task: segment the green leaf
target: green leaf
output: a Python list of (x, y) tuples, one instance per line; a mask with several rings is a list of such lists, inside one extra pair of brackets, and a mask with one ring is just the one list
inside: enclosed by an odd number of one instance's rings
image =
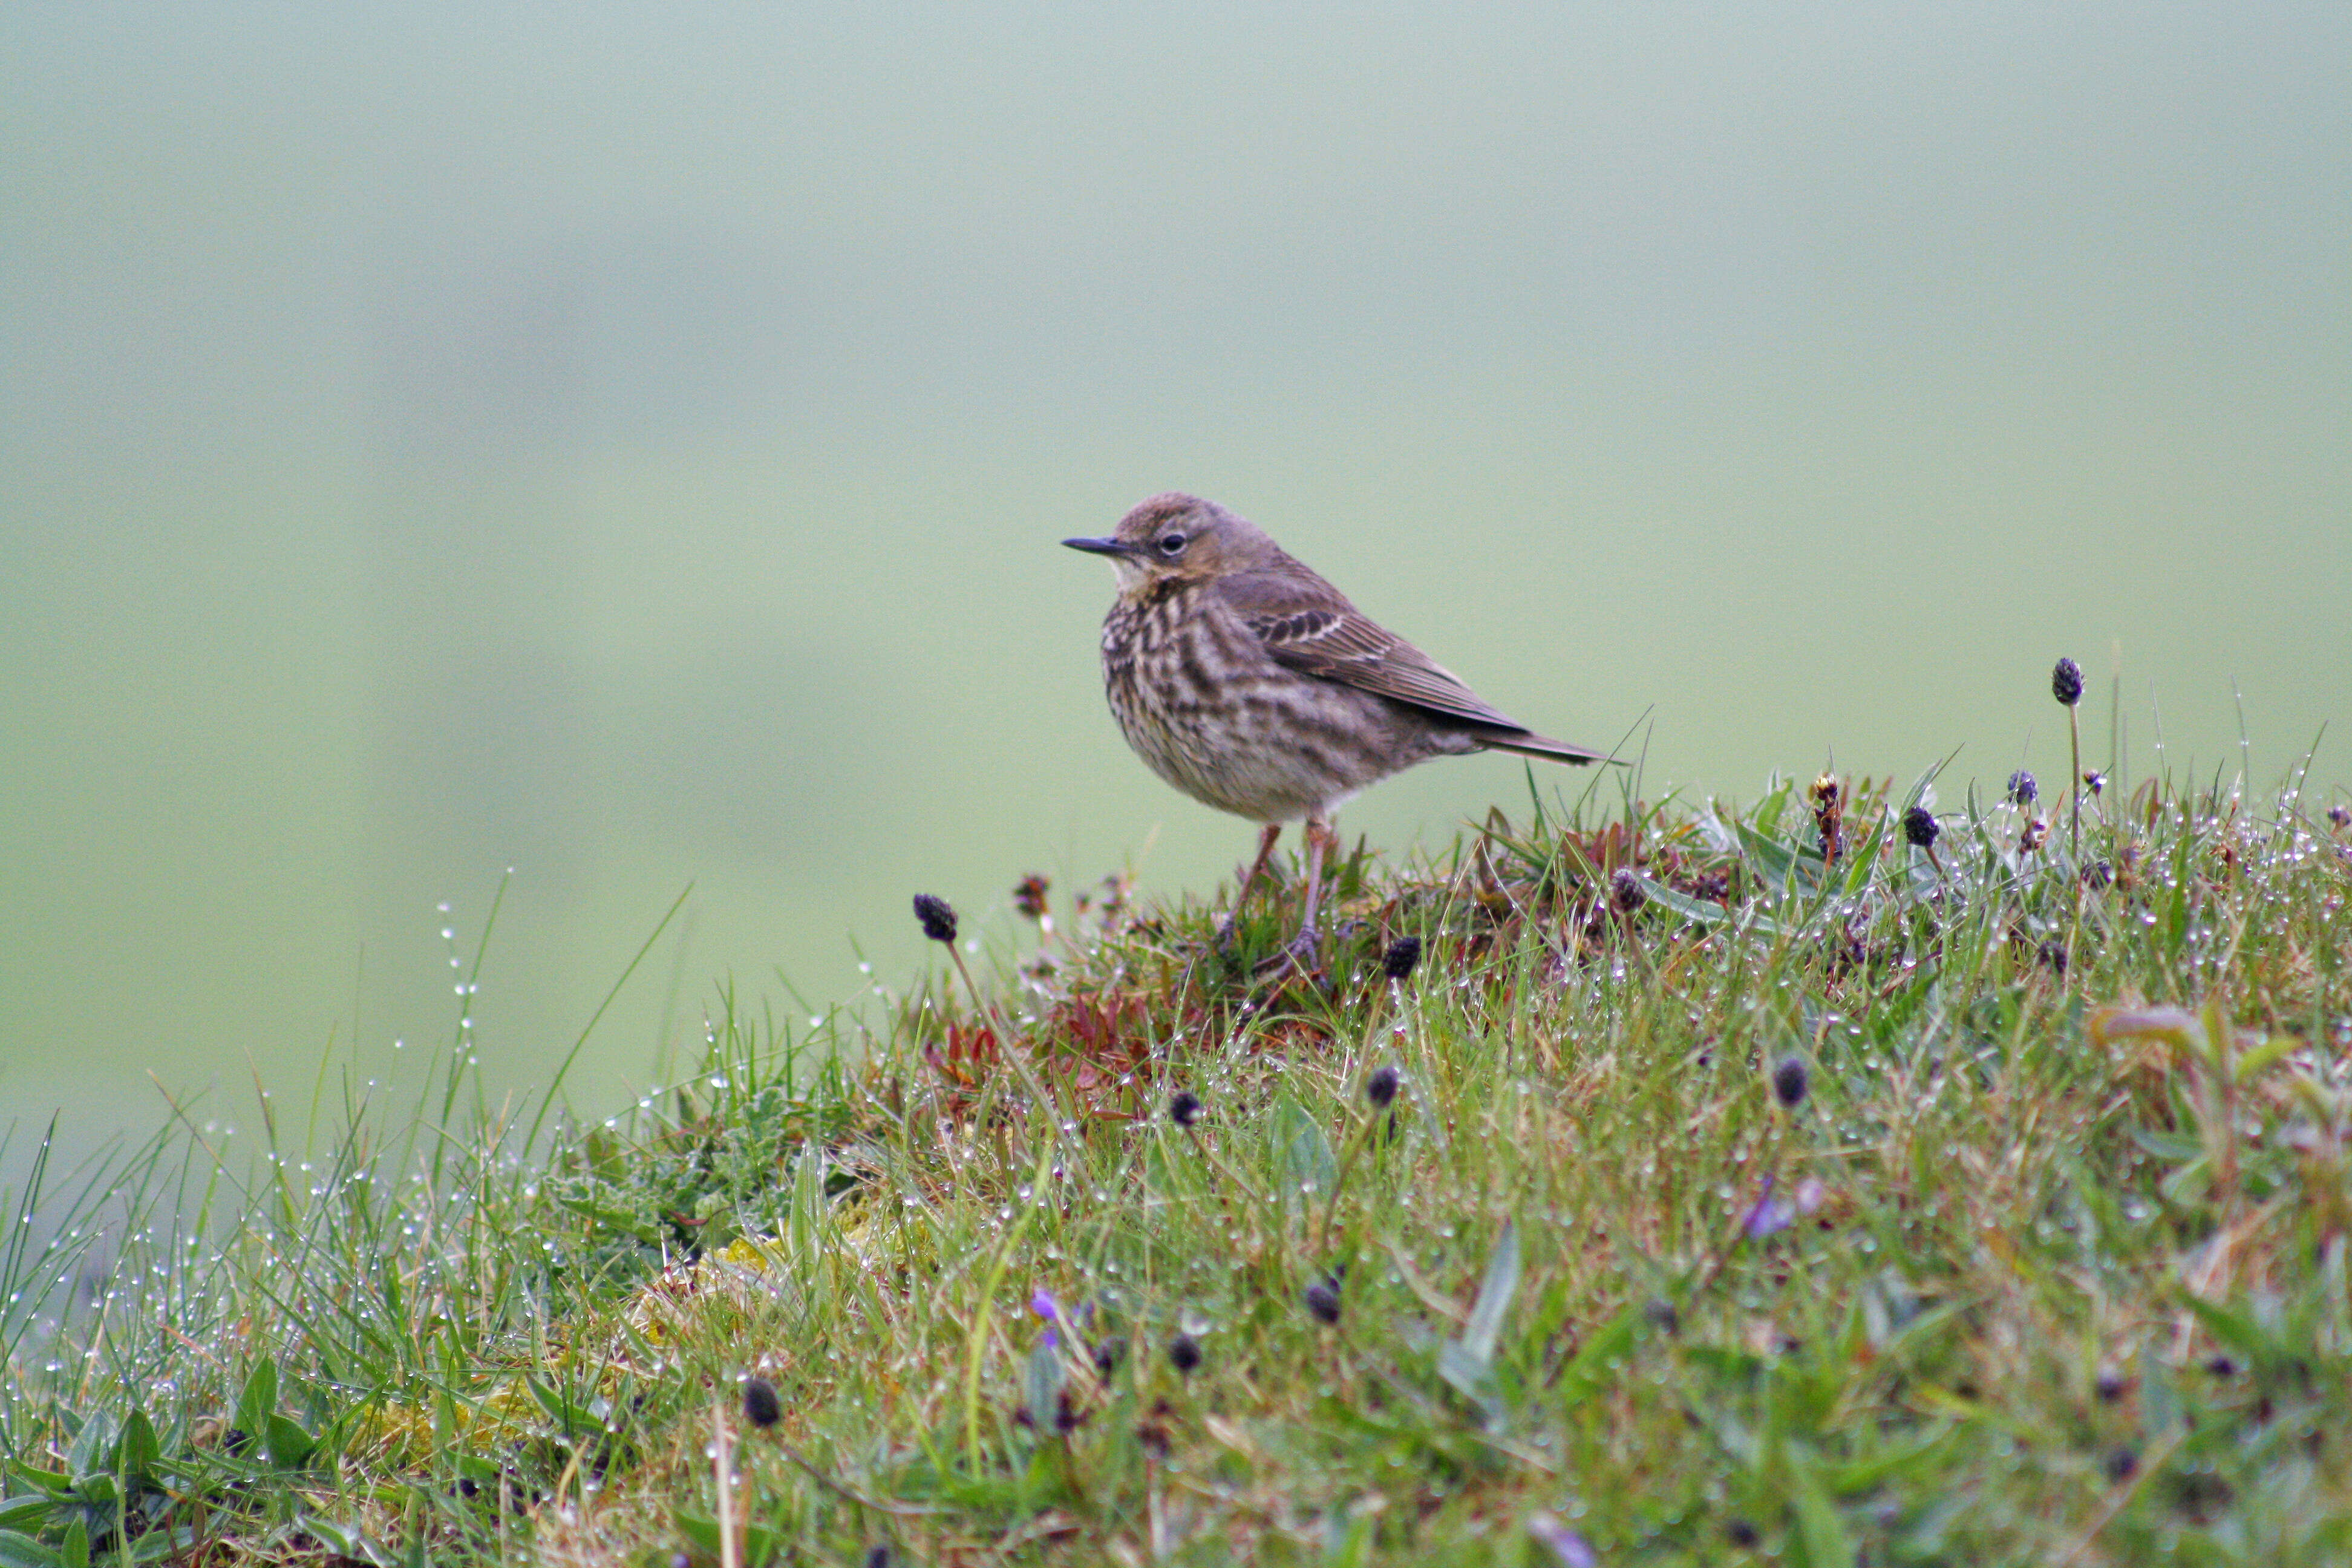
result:
[(30, 1530), (37, 1527), (51, 1510), (53, 1500), (49, 1496), (36, 1494), (22, 1494), (0, 1500), (0, 1531), (16, 1530)]
[(2130, 1139), (2143, 1151), (2168, 1163), (2181, 1163), (2200, 1158), (2206, 1151), (2200, 1139), (2136, 1126), (2130, 1129)]
[(674, 1522), (681, 1534), (693, 1545), (710, 1557), (718, 1559), (722, 1553), (721, 1533), (716, 1521), (707, 1517), (679, 1511), (674, 1514)]
[(1324, 1561), (1331, 1568), (1363, 1568), (1372, 1561), (1370, 1554), (1378, 1516), (1372, 1511), (1357, 1511), (1349, 1521), (1345, 1533), (1330, 1543)]
[(76, 1517), (69, 1521), (64, 1532), (58, 1556), (66, 1568), (89, 1568), (89, 1552), (87, 1529), (83, 1518)]
[(1778, 890), (1786, 894), (1797, 866), (1797, 853), (1788, 847), (1742, 821), (1735, 820), (1732, 826), (1738, 837), (1743, 853), (1759, 875)]
[(2168, 1205), (2185, 1206), (2196, 1201), (2201, 1189), (2210, 1180), (2210, 1163), (2201, 1156), (2174, 1171), (2158, 1184), (2158, 1194)]
[(525, 1377), (526, 1385), (534, 1401), (564, 1437), (569, 1438), (600, 1431), (604, 1423), (594, 1408), (579, 1405), (551, 1384), (534, 1375)]
[(745, 1525), (743, 1562), (744, 1568), (761, 1568), (780, 1557), (786, 1545), (785, 1538), (773, 1528), (754, 1523)]
[(397, 1558), (357, 1525), (326, 1521), (311, 1516), (297, 1516), (296, 1525), (344, 1559), (373, 1564), (377, 1568), (398, 1568)]
[(1791, 1489), (1790, 1504), (1796, 1519), (1798, 1542), (1801, 1545), (1808, 1568), (1853, 1568), (1854, 1557), (1840, 1516), (1807, 1455), (1792, 1443), (1785, 1451)]
[(1459, 1341), (1447, 1340), (1439, 1345), (1436, 1362), (1438, 1373), (1448, 1384), (1479, 1407), (1483, 1419), (1489, 1427), (1499, 1426), (1507, 1414), (1495, 1387), (1491, 1363), (1475, 1359)]
[(21, 1480), (53, 1499), (63, 1499), (70, 1495), (72, 1489), (72, 1477), (69, 1473), (42, 1469), (15, 1461), (8, 1467)]
[(1670, 910), (1691, 921), (1709, 925), (1727, 923), (1735, 918), (1735, 912), (1715, 902), (1697, 900), (1670, 888), (1648, 877), (1637, 875), (1635, 879), (1651, 903)]
[(1597, 1331), (1583, 1344), (1562, 1370), (1555, 1384), (1561, 1409), (1571, 1408), (1613, 1382), (1617, 1374), (1614, 1363), (1628, 1354), (1642, 1316), (1638, 1302), (1623, 1307), (1617, 1315)]
[(63, 1559), (60, 1553), (30, 1536), (13, 1530), (0, 1529), (0, 1568), (61, 1568)]
[(661, 1227), (635, 1213), (598, 1204), (589, 1199), (565, 1195), (557, 1199), (562, 1206), (594, 1222), (619, 1231), (648, 1245), (658, 1245), (663, 1238)]
[(304, 1468), (318, 1447), (317, 1441), (297, 1423), (282, 1415), (272, 1415), (268, 1419), (264, 1431), (264, 1447), (272, 1464), (281, 1469), (297, 1470)]
[(1318, 1194), (1328, 1194), (1338, 1180), (1337, 1162), (1327, 1134), (1318, 1120), (1293, 1105), (1287, 1120), (1292, 1130), (1284, 1148), (1284, 1165), (1288, 1179), (1285, 1196), (1295, 1202), (1307, 1187)]
[(2248, 1049), (2236, 1064), (2234, 1070), (2235, 1082), (2242, 1084), (2250, 1082), (2273, 1063), (2300, 1048), (2305, 1043), (2299, 1037), (2282, 1034), (2271, 1037)]
[(1504, 1319), (1521, 1279), (1521, 1255), (1515, 1222), (1507, 1222), (1489, 1258), (1486, 1273), (1459, 1343), (1480, 1369), (1492, 1365), (1495, 1346)]
[(86, 1478), (98, 1474), (110, 1474), (112, 1468), (120, 1429), (119, 1422), (103, 1407), (92, 1412), (68, 1449), (68, 1468), (78, 1487)]
[(176, 1530), (150, 1530), (136, 1540), (126, 1561), (132, 1564), (162, 1562), (185, 1556), (195, 1544), (197, 1531), (191, 1527)]
[(1933, 1458), (1937, 1449), (1959, 1428), (1956, 1423), (1947, 1422), (1936, 1426), (1912, 1442), (1867, 1458), (1822, 1467), (1821, 1477), (1828, 1490), (1835, 1496), (1851, 1496), (1866, 1491)]
[(2253, 1321), (2242, 1314), (2183, 1291), (2181, 1300), (2189, 1311), (2199, 1319), (2217, 1341), (2251, 1361), (2261, 1359), (2270, 1347), (2267, 1339)]
[(2172, 1380), (2170, 1370), (2160, 1356), (2145, 1352), (2139, 1357), (2141, 1378), (2139, 1395), (2142, 1428), (2153, 1438), (2168, 1435), (2182, 1420), (2182, 1407), (2179, 1392)]
[(135, 1490), (151, 1482), (160, 1449), (152, 1424), (142, 1410), (133, 1409), (124, 1425), (117, 1445), (115, 1468)]
[(234, 1426), (248, 1434), (257, 1437), (265, 1432), (268, 1419), (277, 1410), (278, 1382), (278, 1372), (274, 1363), (266, 1359), (257, 1363), (248, 1376), (238, 1398)]

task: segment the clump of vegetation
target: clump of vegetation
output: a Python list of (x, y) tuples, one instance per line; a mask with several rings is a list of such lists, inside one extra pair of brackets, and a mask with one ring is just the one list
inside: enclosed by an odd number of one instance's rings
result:
[[(793, 1034), (721, 996), (694, 1078), (628, 1115), (544, 1140), (518, 1118), (423, 1118), (394, 1142), (356, 1106), (324, 1156), (266, 1158), (240, 1187), (194, 1133), (162, 1140), (60, 1195), (37, 1165), (7, 1247), (0, 1562), (439, 1560), (538, 1555), (558, 1562), (1615, 1563), (2341, 1562), (2352, 1555), (2351, 1128), (2352, 823), (2152, 780), (2130, 791), (2075, 768), (2075, 784), (1937, 802), (1934, 786), (1837, 774), (1775, 784), (1752, 805), (1640, 802), (1494, 816), (1442, 863), (1386, 868), (1360, 846), (1332, 870), (1335, 924), (1311, 966), (1284, 946), (1293, 890), (1239, 912), (1106, 894), (1064, 912), (1040, 878), (1024, 882), (992, 984), (929, 983), (876, 1016)], [(917, 913), (962, 964), (953, 910), (928, 894)]]

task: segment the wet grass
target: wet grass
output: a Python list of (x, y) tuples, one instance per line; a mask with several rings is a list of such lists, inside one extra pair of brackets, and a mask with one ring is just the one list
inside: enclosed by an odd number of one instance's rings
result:
[(2352, 1291), (2347, 1277), (2352, 823), (2218, 787), (1949, 790), (1930, 778), (1774, 784), (1753, 804), (1539, 804), (1489, 822), (1441, 864), (1391, 866), (1360, 849), (1335, 871), (1333, 924), (1313, 969), (1279, 962), (1297, 889), (1246, 911), (1133, 903), (1113, 884), (1079, 909), (1035, 887), (981, 952), (863, 1016), (781, 1023), (747, 998), (714, 997), (704, 1063), (669, 1093), (590, 1128), (468, 1101), (463, 1037), (404, 1125), (350, 1099), (308, 1116), (342, 1132), (292, 1141), (266, 1109), (260, 1157), (240, 1171), (192, 1123), (68, 1182), (37, 1170), (9, 1237), (0, 1563), (137, 1560), (951, 1563), (2337, 1563), (2352, 1557)]

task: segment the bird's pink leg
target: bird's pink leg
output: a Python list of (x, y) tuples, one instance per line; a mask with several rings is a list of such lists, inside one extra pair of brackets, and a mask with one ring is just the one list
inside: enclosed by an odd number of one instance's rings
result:
[(1266, 824), (1261, 829), (1256, 858), (1238, 884), (1230, 909), (1218, 929), (1218, 942), (1221, 948), (1230, 946), (1235, 935), (1238, 919), (1248, 895), (1270, 861), (1280, 829), (1280, 824)]
[(1270, 823), (1261, 828), (1257, 853), (1255, 860), (1236, 889), (1232, 906), (1233, 913), (1237, 916), (1253, 887), (1268, 864), (1281, 829), (1280, 823)]
[(1315, 941), (1317, 914), (1319, 905), (1322, 876), (1327, 852), (1337, 846), (1337, 834), (1327, 820), (1310, 816), (1302, 828), (1307, 846), (1307, 885), (1303, 917), (1297, 944), (1311, 947)]

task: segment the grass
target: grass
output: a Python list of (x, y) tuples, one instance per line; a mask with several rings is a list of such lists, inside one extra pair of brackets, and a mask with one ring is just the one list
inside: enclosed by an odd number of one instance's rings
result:
[(265, 1097), (258, 1157), (240, 1164), (194, 1119), (67, 1179), (32, 1162), (3, 1251), (0, 1564), (129, 1561), (794, 1563), (2335, 1563), (2352, 1559), (2352, 1289), (2347, 1278), (2352, 830), (2278, 801), (2158, 783), (2084, 797), (2077, 857), (2068, 800), (1964, 799), (1932, 810), (1933, 774), (1907, 788), (1852, 777), (1772, 785), (1757, 803), (1546, 806), (1491, 820), (1443, 863), (1394, 868), (1360, 849), (1335, 871), (1335, 921), (1312, 973), (1278, 963), (1295, 887), (1220, 931), (1222, 908), (1099, 897), (1062, 921), (1002, 931), (978, 991), (950, 970), (863, 1019), (841, 1013), (803, 1031), (721, 992), (698, 1069), (664, 1096), (584, 1128), (533, 1106), (476, 1105), (461, 1033), (407, 1121), (322, 1090), (308, 1119), (341, 1131), (293, 1143)]

